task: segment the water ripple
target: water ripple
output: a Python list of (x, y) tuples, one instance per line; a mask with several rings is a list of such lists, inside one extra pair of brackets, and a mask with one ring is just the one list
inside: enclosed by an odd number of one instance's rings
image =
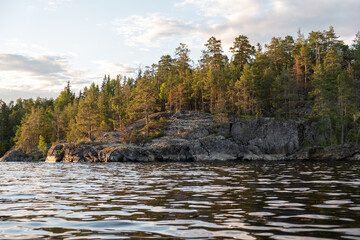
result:
[(95, 164), (1, 163), (0, 176), (0, 239), (35, 239), (52, 238), (85, 239), (154, 238), (180, 238), (203, 239), (215, 238), (250, 239), (360, 239), (360, 163), (356, 162), (280, 162), (202, 163), (129, 163)]

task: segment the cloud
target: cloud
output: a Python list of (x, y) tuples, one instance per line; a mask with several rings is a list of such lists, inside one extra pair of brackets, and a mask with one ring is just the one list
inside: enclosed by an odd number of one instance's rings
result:
[(296, 38), (296, 33), (299, 28), (306, 34), (313, 30), (327, 30), (330, 25), (334, 26), (336, 33), (349, 44), (359, 29), (360, 16), (357, 12), (360, 8), (360, 0), (304, 0), (300, 1), (284, 0), (184, 0), (176, 2), (174, 7), (195, 10), (197, 17), (193, 17), (189, 20), (175, 17), (168, 17), (160, 13), (152, 13), (145, 15), (135, 15), (125, 18), (116, 19), (112, 23), (119, 35), (125, 37), (127, 46), (144, 46), (148, 48), (160, 47), (169, 42), (185, 42), (192, 48), (202, 48), (207, 39), (213, 36), (222, 41), (224, 52), (228, 51), (234, 40), (240, 34), (246, 35), (254, 45), (258, 42), (264, 44), (269, 42), (272, 37), (292, 35)]
[(17, 98), (27, 99), (32, 98), (34, 99), (38, 97), (46, 98), (51, 99), (49, 98), (54, 98), (54, 92), (52, 92), (44, 90), (37, 90), (17, 89), (6, 89), (0, 88), (0, 92), (1, 100), (5, 101), (7, 103), (11, 102), (9, 101), (13, 101), (15, 102)]
[(254, 44), (257, 42), (265, 43), (270, 41), (271, 37), (276, 36), (294, 35), (299, 27), (306, 33), (315, 30), (325, 30), (331, 25), (335, 27), (336, 32), (344, 39), (353, 38), (358, 30), (360, 19), (358, 12), (360, 8), (360, 2), (357, 0), (304, 0), (300, 1), (280, 0), (184, 0), (175, 4), (178, 7), (184, 7), (195, 6), (198, 10), (198, 14), (210, 18), (218, 18), (218, 24), (208, 28), (209, 35), (213, 35), (222, 40), (227, 47), (231, 46), (233, 40), (237, 35), (242, 34), (247, 35)]
[(50, 56), (30, 57), (22, 55), (16, 54), (0, 54), (0, 71), (9, 71), (20, 72), (31, 75), (35, 76), (44, 75), (51, 76), (55, 76), (59, 74), (66, 74), (66, 69), (65, 71), (66, 63), (66, 59), (58, 56)]
[[(198, 8), (198, 14), (203, 15), (208, 17), (223, 16), (232, 17), (226, 14), (234, 14), (239, 15), (246, 14), (246, 15), (255, 13), (259, 11), (259, 0), (186, 0), (174, 4), (178, 7), (189, 5), (193, 5)], [(262, 0), (263, 4), (266, 2)]]
[(118, 74), (130, 74), (134, 72), (134, 69), (126, 65), (115, 63), (105, 60), (95, 62), (98, 67), (94, 69), (74, 69), (71, 64), (73, 56), (64, 54), (44, 55), (6, 54), (0, 54), (0, 93), (1, 99), (7, 102), (14, 99), (15, 95), (24, 98), (41, 96), (42, 97), (51, 97), (55, 98), (64, 87), (67, 81), (70, 81), (73, 91), (76, 92), (93, 82), (101, 82), (104, 74), (108, 74), (114, 77)]
[(46, 5), (44, 9), (48, 11), (57, 11), (60, 6), (67, 3), (71, 2), (73, 0), (46, 0)]
[(199, 33), (199, 25), (198, 25), (191, 21), (182, 19), (167, 17), (163, 16), (159, 13), (153, 13), (146, 16), (133, 15), (127, 18), (118, 19), (114, 20), (112, 24), (115, 28), (118, 34), (124, 36), (126, 39), (126, 44), (130, 46), (136, 46), (157, 47), (161, 46), (162, 40), (167, 40), (170, 38), (178, 38), (182, 36), (188, 38), (190, 33)]
[(30, 90), (40, 90), (38, 89), (53, 91), (63, 82), (73, 77), (68, 71), (69, 66), (68, 59), (61, 56), (54, 55), (52, 56), (30, 56), (18, 54), (0, 54), (0, 74), (1, 72), (0, 80), (1, 88), (4, 89), (4, 88), (16, 90), (21, 90), (25, 89)]
[(94, 70), (90, 71), (87, 72), (86, 78), (89, 79), (93, 81), (97, 81), (102, 80), (104, 75), (110, 75), (112, 79), (113, 78), (120, 74), (121, 75), (132, 75), (135, 71), (136, 69), (127, 65), (118, 63), (116, 63), (106, 60), (100, 60), (92, 62), (98, 66)]
[(95, 61), (93, 62), (99, 65), (99, 70), (104, 71), (104, 73), (111, 74), (109, 73), (122, 74), (132, 73), (136, 70), (135, 69), (124, 64), (122, 64), (111, 62), (107, 60), (98, 60), (100, 61)]

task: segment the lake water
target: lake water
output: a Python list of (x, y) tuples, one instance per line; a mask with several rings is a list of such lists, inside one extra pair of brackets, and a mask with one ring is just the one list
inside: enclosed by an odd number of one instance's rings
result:
[(268, 162), (260, 162), (196, 163), (123, 163), (101, 164), (25, 163), (0, 163), (0, 239), (11, 239), (63, 238), (72, 239), (112, 239), (132, 238), (177, 239), (181, 238), (200, 239), (354, 239), (360, 239), (360, 162), (305, 162), (284, 162), (280, 161)]

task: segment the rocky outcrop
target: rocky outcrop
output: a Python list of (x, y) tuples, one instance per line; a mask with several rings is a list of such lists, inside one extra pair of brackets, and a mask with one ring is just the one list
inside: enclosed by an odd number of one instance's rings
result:
[(182, 139), (161, 138), (156, 140), (151, 143), (144, 146), (128, 145), (123, 145), (115, 147), (111, 147), (100, 150), (98, 156), (100, 161), (105, 162), (134, 162), (165, 161), (191, 161), (214, 160), (234, 160), (238, 159), (239, 151), (238, 145), (231, 141), (221, 136), (209, 136), (203, 139), (190, 141)]
[(105, 148), (99, 151), (99, 152), (98, 156), (100, 161), (105, 162), (144, 162), (153, 161), (155, 160), (151, 154), (147, 149), (139, 146), (129, 145), (120, 145), (122, 146), (115, 147)]
[(301, 137), (298, 130), (300, 123), (293, 120), (278, 120), (267, 118), (255, 119), (257, 118), (252, 118), (248, 119), (236, 119), (231, 128), (231, 137), (239, 144), (245, 146), (249, 146), (257, 148), (261, 152), (265, 154), (286, 154), (293, 153), (300, 148), (302, 135)]
[(170, 124), (166, 127), (164, 131), (164, 135), (173, 138), (187, 139), (189, 140), (200, 139), (206, 137), (210, 135), (212, 131), (211, 127), (215, 124), (213, 118), (211, 114), (200, 113), (191, 111), (185, 111), (179, 112), (174, 114), (170, 119)]
[[(233, 119), (227, 123), (216, 123), (213, 116), (209, 114), (187, 111), (172, 114), (169, 120), (169, 124), (163, 131), (163, 137), (155, 139), (148, 143), (141, 145), (127, 144), (120, 144), (109, 146), (107, 145), (101, 146), (98, 150), (91, 146), (72, 143), (59, 144), (51, 148), (48, 153), (46, 161), (53, 162), (127, 162), (172, 161), (200, 161), (223, 160), (254, 160), (265, 159), (270, 160), (281, 159), (285, 159), (299, 149), (304, 136), (300, 122), (269, 119)], [(139, 121), (132, 127), (136, 127), (143, 122)], [(163, 114), (159, 114), (154, 117), (161, 117), (166, 116)]]
[(98, 157), (98, 153), (96, 149), (93, 147), (89, 145), (80, 144), (74, 143), (60, 143), (50, 148), (47, 155), (46, 162), (97, 162), (99, 161)]
[(317, 161), (332, 160), (359, 160), (358, 155), (359, 155), (359, 151), (352, 146), (348, 145), (343, 145), (345, 146), (335, 146), (323, 148), (324, 147), (307, 147), (302, 149), (296, 153), (288, 157), (291, 159), (296, 160), (313, 160)]
[(1, 159), (0, 157), (0, 162), (29, 162), (34, 161), (33, 157), (27, 154), (26, 154), (19, 150), (9, 150)]

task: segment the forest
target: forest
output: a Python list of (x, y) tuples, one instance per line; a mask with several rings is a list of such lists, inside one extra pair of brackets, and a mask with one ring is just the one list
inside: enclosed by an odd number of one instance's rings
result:
[[(317, 144), (325, 146), (349, 143), (357, 144), (360, 136), (360, 31), (350, 45), (345, 44), (336, 34), (332, 26), (327, 30), (310, 32), (307, 37), (299, 30), (296, 40), (292, 36), (280, 37), (273, 37), (268, 44), (252, 46), (247, 36), (240, 35), (234, 39), (233, 45), (229, 50), (231, 54), (230, 58), (225, 54), (220, 40), (210, 37), (204, 46), (200, 60), (195, 64), (190, 58), (190, 51), (187, 45), (182, 43), (176, 48), (174, 56), (163, 55), (156, 64), (138, 70), (135, 77), (105, 75), (100, 86), (93, 83), (76, 94), (71, 89), (70, 81), (56, 99), (19, 99), (15, 102), (6, 103), (0, 100), (0, 157), (14, 145), (26, 152), (30, 152), (35, 146), (43, 152), (47, 145), (61, 141), (93, 141), (99, 133), (123, 129), (129, 124), (139, 119), (145, 118), (147, 128), (150, 123), (149, 114), (162, 111), (175, 112), (185, 110), (207, 112), (215, 115), (219, 122), (225, 121), (230, 114), (242, 117), (273, 117), (281, 119), (292, 119), (307, 118), (316, 124), (320, 140)], [(144, 131), (147, 138), (150, 131)]]

